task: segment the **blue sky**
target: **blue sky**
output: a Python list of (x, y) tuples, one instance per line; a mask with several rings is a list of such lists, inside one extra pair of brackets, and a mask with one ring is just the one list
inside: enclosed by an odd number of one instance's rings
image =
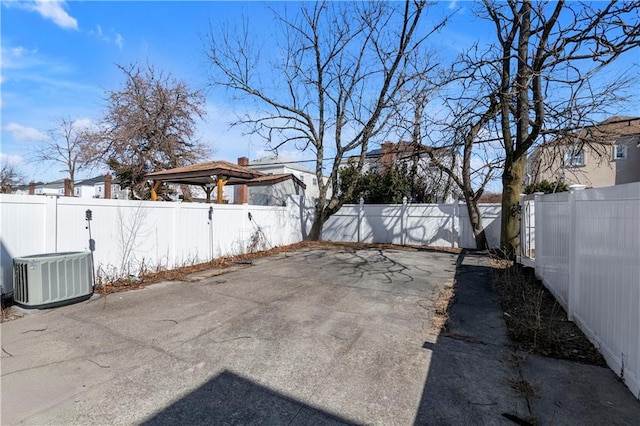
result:
[[(1, 117), (2, 145), (0, 151), (3, 160), (15, 164), (28, 180), (49, 180), (65, 177), (58, 167), (29, 162), (29, 152), (47, 137), (47, 132), (67, 117), (85, 124), (98, 122), (104, 111), (105, 90), (117, 90), (122, 84), (122, 74), (113, 64), (147, 63), (197, 88), (205, 88), (207, 66), (201, 37), (207, 33), (210, 21), (214, 26), (226, 21), (239, 21), (244, 16), (251, 16), (254, 30), (262, 33), (267, 41), (271, 27), (267, 7), (282, 7), (287, 3), (193, 1), (185, 2), (144, 1), (138, 2), (115, 1), (109, 2), (80, 1), (1, 1)], [(265, 146), (261, 140), (244, 135), (241, 128), (228, 129), (228, 124), (243, 107), (220, 92), (207, 91), (207, 115), (198, 128), (199, 138), (215, 148), (214, 158), (235, 161), (238, 156), (249, 156), (252, 160), (265, 154)], [(437, 17), (454, 9), (458, 10), (455, 21), (439, 35), (437, 50), (446, 56), (482, 37), (484, 23), (480, 24), (467, 9), (470, 3), (442, 2), (434, 9)], [(305, 156), (292, 150), (284, 155), (298, 159)], [(78, 177), (87, 177), (96, 173), (87, 172)]]

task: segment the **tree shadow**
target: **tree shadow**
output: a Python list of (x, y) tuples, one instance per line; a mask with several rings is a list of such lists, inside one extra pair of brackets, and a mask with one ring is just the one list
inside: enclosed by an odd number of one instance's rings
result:
[(141, 423), (146, 426), (186, 424), (192, 425), (241, 424), (281, 424), (350, 425), (355, 423), (331, 413), (319, 409), (266, 387), (230, 371), (225, 370), (196, 389)]

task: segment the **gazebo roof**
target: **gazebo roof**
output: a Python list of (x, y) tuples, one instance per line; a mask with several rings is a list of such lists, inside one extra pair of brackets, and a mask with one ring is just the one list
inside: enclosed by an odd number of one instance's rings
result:
[(246, 184), (250, 186), (272, 185), (290, 179), (306, 190), (306, 185), (293, 174), (267, 174), (251, 169), (251, 168), (220, 160), (196, 164), (150, 173), (146, 175), (147, 179), (169, 183), (204, 186), (208, 184), (215, 184), (218, 177), (225, 179), (227, 185), (231, 185)]
[(227, 184), (232, 185), (246, 183), (250, 180), (264, 175), (265, 174), (247, 167), (220, 160), (196, 164), (150, 173), (146, 175), (147, 179), (180, 184), (195, 185), (205, 185), (214, 183), (218, 177), (228, 180)]

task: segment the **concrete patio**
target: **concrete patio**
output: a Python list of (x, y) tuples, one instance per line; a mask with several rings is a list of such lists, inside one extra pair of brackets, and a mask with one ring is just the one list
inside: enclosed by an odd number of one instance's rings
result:
[[(388, 425), (429, 424), (512, 424), (505, 413), (526, 419), (531, 405), (507, 384), (520, 373), (510, 361), (500, 312), (491, 296), (485, 256), (460, 258), (455, 254), (426, 250), (374, 249), (307, 249), (261, 258), (250, 266), (194, 282), (168, 282), (52, 310), (42, 311), (2, 325), (2, 424), (324, 424), (359, 423)], [(458, 285), (465, 281), (470, 293), (460, 292), (460, 299), (452, 311), (452, 328), (447, 337), (433, 334), (434, 303), (447, 282), (453, 281), (458, 259)], [(637, 419), (639, 403), (604, 369), (587, 366), (605, 377), (610, 405), (602, 412), (607, 420)], [(584, 407), (600, 411), (604, 408), (584, 400)]]

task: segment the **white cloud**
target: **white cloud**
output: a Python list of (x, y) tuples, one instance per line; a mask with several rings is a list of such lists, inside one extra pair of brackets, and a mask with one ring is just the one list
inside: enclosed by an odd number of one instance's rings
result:
[(10, 47), (3, 45), (1, 47), (1, 65), (2, 69), (20, 69), (27, 68), (36, 64), (39, 62), (35, 56), (38, 50), (31, 50), (27, 49), (22, 46), (16, 46)]
[(40, 130), (30, 127), (23, 126), (15, 122), (11, 122), (6, 125), (3, 130), (11, 133), (13, 138), (17, 141), (26, 142), (31, 142), (42, 141), (48, 139), (48, 135)]
[(66, 3), (65, 1), (45, 0), (44, 1), (40, 0), (35, 2), (35, 6), (34, 10), (38, 12), (43, 17), (52, 20), (57, 25), (63, 28), (73, 29), (78, 30), (78, 25), (77, 20), (69, 15), (64, 9)]
[(95, 37), (100, 40), (107, 43), (114, 43), (121, 51), (123, 47), (124, 41), (123, 36), (119, 33), (115, 32), (114, 29), (110, 29), (107, 34), (100, 25), (96, 25), (95, 30), (88, 31), (88, 34)]
[(18, 7), (22, 9), (35, 12), (44, 18), (50, 20), (58, 26), (64, 29), (69, 29), (78, 30), (78, 23), (76, 19), (69, 15), (65, 9), (66, 1), (62, 0), (36, 0), (34, 1), (15, 1), (3, 2), (3, 5), (11, 7), (12, 6)]
[(115, 39), (115, 43), (119, 48), (121, 51), (123, 47), (123, 42), (124, 40), (121, 34), (117, 33), (116, 34)]
[(24, 159), (19, 155), (9, 154), (5, 154), (0, 152), (0, 162), (4, 164), (15, 165), (16, 165), (20, 164), (24, 162)]
[(72, 126), (74, 129), (79, 130), (95, 130), (99, 127), (89, 118), (83, 117), (85, 118), (80, 118), (73, 121)]

